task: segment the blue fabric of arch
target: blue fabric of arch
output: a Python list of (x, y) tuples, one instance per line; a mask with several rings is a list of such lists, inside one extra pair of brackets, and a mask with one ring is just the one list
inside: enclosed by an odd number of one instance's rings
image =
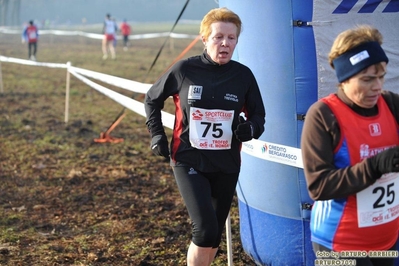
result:
[[(249, 1), (219, 0), (219, 7), (225, 6), (238, 14), (243, 22), (243, 30), (235, 52), (234, 59), (250, 67), (256, 77), (260, 87), (267, 114), (265, 132), (259, 139), (293, 147), (299, 147), (303, 121), (297, 120), (297, 115), (305, 114), (309, 106), (317, 100), (317, 74), (314, 35), (311, 26), (294, 27), (294, 20), (308, 22), (312, 21), (312, 11), (313, 5), (311, 0), (291, 1), (287, 0)], [(303, 210), (302, 205), (312, 203), (308, 195), (302, 169), (263, 160), (243, 153), (242, 157), (243, 165), (237, 190), (239, 202), (241, 239), (245, 250), (260, 265), (314, 265), (314, 255), (311, 246), (309, 228), (309, 210)]]

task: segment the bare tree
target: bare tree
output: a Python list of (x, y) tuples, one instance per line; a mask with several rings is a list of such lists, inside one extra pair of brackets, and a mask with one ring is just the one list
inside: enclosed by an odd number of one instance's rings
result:
[(12, 25), (10, 26), (20, 25), (20, 18), (21, 0), (0, 0), (0, 26), (1, 26)]
[(20, 25), (20, 16), (21, 0), (13, 0), (13, 3), (11, 13), (11, 24), (12, 26), (16, 26)]
[(10, 0), (0, 0), (0, 26), (5, 26), (7, 22), (7, 12), (9, 1)]

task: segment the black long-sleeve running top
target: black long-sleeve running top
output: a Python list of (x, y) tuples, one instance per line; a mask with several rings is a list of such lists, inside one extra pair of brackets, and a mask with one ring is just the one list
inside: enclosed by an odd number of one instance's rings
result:
[(241, 143), (236, 138), (233, 133), (239, 123), (239, 116), (242, 111), (253, 126), (253, 137), (258, 138), (264, 132), (265, 111), (258, 84), (251, 70), (244, 65), (232, 60), (224, 65), (219, 65), (211, 60), (207, 55), (205, 51), (202, 55), (194, 56), (178, 62), (152, 86), (145, 96), (145, 109), (147, 116), (146, 124), (152, 136), (165, 134), (161, 118), (161, 111), (167, 98), (172, 96), (175, 104), (175, 119), (171, 144), (171, 165), (189, 165), (200, 171), (207, 172), (221, 171), (228, 173), (239, 172), (241, 160), (240, 155)]

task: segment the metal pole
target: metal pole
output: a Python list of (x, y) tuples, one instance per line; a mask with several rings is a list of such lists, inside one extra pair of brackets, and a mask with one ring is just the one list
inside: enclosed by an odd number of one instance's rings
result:
[(173, 38), (169, 38), (170, 51), (173, 52), (174, 50), (174, 39)]
[(69, 69), (71, 65), (71, 62), (67, 62), (67, 68), (66, 81), (66, 85), (65, 102), (65, 123), (67, 123), (69, 119), (69, 104), (70, 86), (70, 74)]
[(227, 248), (228, 262), (228, 266), (233, 266), (233, 262), (232, 247), (231, 227), (231, 221), (230, 212), (226, 220), (226, 240)]
[(3, 94), (4, 92), (3, 82), (2, 75), (1, 60), (0, 63), (0, 93)]

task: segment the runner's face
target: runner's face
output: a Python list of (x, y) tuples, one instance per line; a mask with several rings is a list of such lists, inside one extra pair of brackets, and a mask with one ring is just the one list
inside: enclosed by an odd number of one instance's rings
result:
[(342, 83), (342, 88), (347, 97), (351, 100), (357, 105), (364, 108), (371, 108), (375, 106), (383, 88), (385, 73), (386, 75), (386, 63), (382, 61), (382, 68), (377, 68), (376, 65), (372, 65), (367, 68), (354, 76), (347, 80)]
[(228, 22), (215, 22), (211, 24), (211, 33), (207, 40), (203, 36), (203, 42), (206, 48), (208, 54), (212, 60), (221, 65), (229, 62), (232, 56), (238, 40), (237, 33), (237, 28), (235, 24)]

